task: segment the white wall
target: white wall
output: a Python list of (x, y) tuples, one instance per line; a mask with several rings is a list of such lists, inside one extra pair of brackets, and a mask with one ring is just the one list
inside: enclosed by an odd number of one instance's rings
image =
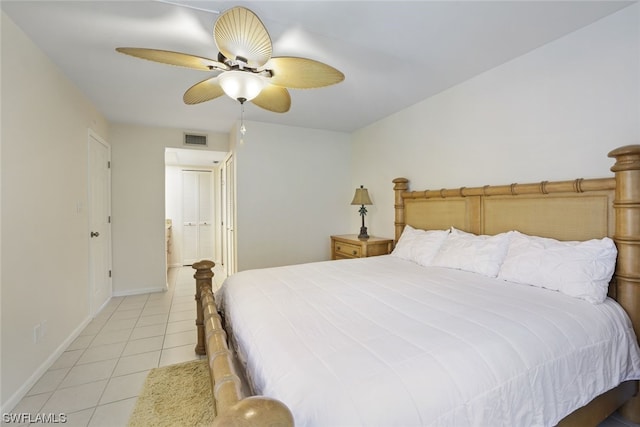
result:
[[(107, 123), (97, 110), (61, 72), (3, 12), (1, 18), (1, 69), (2, 101), (1, 121), (2, 159), (1, 167), (2, 199), (1, 309), (0, 400), (3, 412), (10, 410), (77, 335), (89, 319), (88, 280), (89, 247), (87, 205), (87, 152), (89, 127), (108, 142)], [(36, 344), (34, 340), (33, 327), (45, 323), (46, 335)]]
[(606, 153), (619, 146), (640, 143), (640, 5), (636, 3), (604, 19), (478, 76), (354, 133), (352, 186), (364, 184), (376, 200), (369, 211), (370, 233), (393, 237), (393, 178), (402, 176), (409, 179), (413, 189), (435, 189), (456, 187), (610, 176), (609, 168), (613, 163)]
[[(112, 147), (112, 224), (113, 246), (113, 287), (115, 295), (124, 295), (162, 290), (166, 288), (165, 215), (165, 147), (183, 147), (183, 130), (122, 124), (113, 124), (110, 128), (110, 140)], [(207, 149), (214, 151), (229, 151), (228, 134), (208, 133), (209, 145)]]
[(237, 217), (236, 228), (238, 271), (256, 268), (325, 260), (330, 258), (330, 235), (349, 232), (348, 216), (353, 189), (350, 183), (350, 172), (349, 168), (351, 156), (350, 135), (343, 133), (283, 126), (254, 122), (246, 122), (247, 131), (243, 142), (237, 143), (233, 149), (235, 158), (236, 176)]

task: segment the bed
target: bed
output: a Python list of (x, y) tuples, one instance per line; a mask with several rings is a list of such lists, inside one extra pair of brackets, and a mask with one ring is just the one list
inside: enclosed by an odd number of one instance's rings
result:
[[(402, 425), (527, 425), (596, 425), (618, 408), (625, 418), (640, 423), (640, 401), (636, 396), (640, 374), (640, 356), (636, 335), (640, 326), (640, 145), (621, 147), (608, 154), (616, 160), (611, 178), (420, 191), (410, 191), (407, 178), (394, 179), (396, 247), (392, 255), (245, 271), (229, 277), (215, 298), (211, 290), (212, 262), (195, 263), (198, 307), (198, 352), (208, 355), (218, 425), (294, 425), (304, 426)], [(562, 263), (551, 262), (567, 255), (594, 280), (578, 277)]]

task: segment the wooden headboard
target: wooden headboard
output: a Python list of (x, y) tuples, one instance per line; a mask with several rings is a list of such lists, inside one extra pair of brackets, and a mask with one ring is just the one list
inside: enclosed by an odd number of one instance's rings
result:
[[(452, 226), (468, 232), (491, 235), (510, 230), (518, 230), (527, 234), (553, 238), (560, 240), (584, 240), (609, 236), (615, 240), (618, 251), (616, 270), (609, 293), (629, 314), (637, 336), (640, 336), (640, 145), (628, 145), (612, 151), (607, 155), (617, 160), (612, 169), (614, 176), (608, 178), (536, 183), (418, 191), (409, 191), (408, 180), (404, 178), (394, 179), (395, 203), (395, 239), (398, 240), (406, 224), (422, 229), (446, 229)], [(630, 411), (635, 411), (634, 419), (640, 418), (640, 398), (636, 397)]]
[[(406, 223), (420, 229), (446, 229), (452, 226), (462, 230), (479, 234), (493, 234), (516, 229), (524, 233), (563, 240), (584, 240), (614, 235), (614, 216), (613, 205), (615, 185), (615, 178), (558, 182), (544, 182), (537, 184), (514, 184), (503, 186), (490, 186), (449, 190), (402, 192), (401, 197), (402, 202), (396, 208), (396, 214), (403, 218), (396, 218), (396, 239)], [(394, 179), (397, 187), (407, 184), (407, 179)]]

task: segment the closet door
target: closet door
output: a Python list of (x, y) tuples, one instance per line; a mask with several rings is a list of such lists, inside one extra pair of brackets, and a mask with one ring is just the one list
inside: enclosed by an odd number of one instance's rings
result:
[(183, 189), (183, 240), (182, 245), (183, 265), (189, 265), (204, 259), (213, 260), (213, 239), (213, 208), (212, 187), (211, 183), (212, 175), (210, 171), (183, 170), (182, 175)]
[(199, 193), (198, 214), (198, 255), (199, 259), (204, 259), (213, 260), (214, 254), (214, 247), (213, 208), (213, 199), (212, 176), (212, 172), (199, 172), (199, 178), (198, 189)]

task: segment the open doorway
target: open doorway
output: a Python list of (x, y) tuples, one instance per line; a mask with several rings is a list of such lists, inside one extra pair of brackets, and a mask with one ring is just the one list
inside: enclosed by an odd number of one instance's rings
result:
[(203, 259), (213, 260), (221, 268), (223, 261), (222, 251), (221, 214), (222, 205), (221, 198), (220, 167), (229, 153), (223, 152), (191, 149), (165, 148), (165, 223), (167, 258), (167, 269), (174, 267), (181, 267)]

